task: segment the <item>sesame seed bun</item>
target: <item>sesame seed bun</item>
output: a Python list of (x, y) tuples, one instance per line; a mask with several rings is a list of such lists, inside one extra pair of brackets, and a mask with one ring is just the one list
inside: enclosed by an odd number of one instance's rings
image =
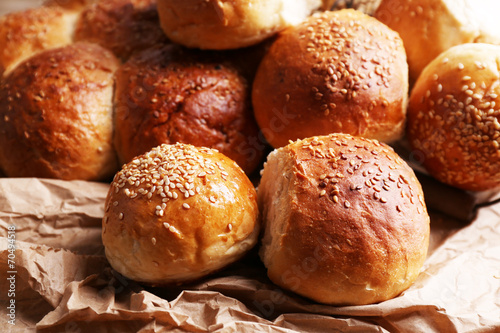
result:
[(257, 141), (259, 130), (252, 113), (250, 98), (250, 88), (246, 80), (234, 64), (224, 59), (224, 55), (186, 49), (180, 46), (171, 44), (153, 47), (135, 55), (118, 70), (116, 77), (115, 145), (122, 164), (160, 144), (181, 142), (199, 146), (214, 148), (234, 160), (249, 174), (261, 165), (264, 152), (263, 145)]
[(114, 73), (120, 64), (111, 52), (95, 44), (76, 43), (71, 45), (38, 53), (15, 68), (0, 84), (0, 143), (0, 166), (8, 177), (31, 177), (91, 180), (104, 180), (113, 175), (118, 168), (116, 155), (112, 145), (112, 126)]
[(18, 12), (10, 13), (4, 16), (0, 17), (0, 74), (6, 74), (16, 66), (20, 62), (37, 53), (48, 49), (60, 47), (71, 43), (75, 23), (77, 19), (77, 13), (72, 11), (68, 11), (58, 7), (41, 7)]
[(102, 0), (89, 6), (82, 12), (75, 31), (75, 41), (84, 41), (96, 43), (113, 51), (116, 56), (123, 60), (128, 59), (133, 52), (139, 51), (145, 49), (158, 43), (165, 43), (167, 39), (160, 26), (156, 4), (156, 0)]
[(388, 143), (401, 138), (404, 128), (408, 87), (408, 71), (405, 53), (401, 40), (397, 34), (373, 18), (358, 11), (348, 9), (338, 11), (315, 14), (300, 25), (287, 29), (280, 34), (260, 64), (253, 86), (252, 98), (256, 120), (269, 143), (275, 147), (282, 147), (292, 140), (338, 132), (377, 139)]
[(264, 232), (260, 254), (270, 278), (275, 284), (318, 302), (336, 305), (359, 305), (380, 302), (397, 296), (415, 281), (426, 257), (429, 239), (429, 220), (421, 187), (412, 170), (390, 147), (373, 140), (342, 134), (333, 134), (296, 141), (269, 154), (258, 190), (258, 199), (263, 218)]
[(124, 166), (114, 179), (107, 196), (102, 235), (106, 255), (113, 268), (128, 278), (151, 285), (163, 285), (180, 283), (198, 279), (218, 270), (239, 259), (256, 244), (259, 232), (259, 216), (255, 188), (238, 165), (224, 155), (212, 149), (196, 147), (180, 143), (173, 145), (162, 144)]
[(455, 45), (474, 42), (500, 44), (500, 26), (497, 15), (500, 11), (500, 2), (496, 0), (382, 0), (374, 15), (374, 16), (389, 27), (398, 32), (403, 40), (407, 54), (411, 81), (415, 81), (427, 64), (444, 51)]
[(500, 188), (500, 87), (498, 79), (500, 75), (498, 64), (500, 60), (500, 46), (478, 43), (455, 46), (442, 53), (426, 67), (417, 81), (411, 94), (408, 113), (408, 139), (414, 151), (413, 155), (416, 160), (422, 163), (432, 176), (447, 184), (467, 190), (480, 191)]
[(318, 9), (322, 4), (322, 0), (296, 0), (292, 1), (274, 0), (227, 0), (223, 1), (215, 0), (186, 0), (182, 1), (170, 0), (158, 0), (158, 8), (161, 25), (165, 33), (172, 41), (188, 47), (219, 50), (224, 49), (234, 49), (254, 45), (275, 34), (286, 27), (299, 23), (304, 19), (314, 10)]

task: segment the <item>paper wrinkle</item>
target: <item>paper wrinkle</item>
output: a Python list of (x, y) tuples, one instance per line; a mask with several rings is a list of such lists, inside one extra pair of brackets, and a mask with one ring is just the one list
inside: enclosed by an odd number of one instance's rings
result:
[[(16, 254), (18, 298), (18, 321), (13, 331), (28, 331), (36, 326), (39, 332), (186, 332), (321, 332), (328, 331), (357, 332), (437, 332), (500, 331), (500, 205), (482, 208), (474, 221), (467, 225), (439, 214), (431, 213), (431, 243), (429, 255), (416, 282), (399, 297), (374, 305), (337, 307), (318, 304), (281, 289), (270, 282), (256, 248), (246, 257), (222, 271), (190, 285), (164, 288), (142, 286), (125, 278), (111, 269), (104, 255), (100, 232), (105, 198), (109, 188), (108, 184), (31, 179), (0, 179), (0, 236), (0, 268), (6, 273), (7, 243), (7, 227), (11, 224), (16, 225), (17, 249)], [(2, 314), (0, 325), (7, 327), (6, 316)], [(5, 291), (6, 280), (2, 278), (0, 286)], [(0, 300), (6, 301), (6, 294), (2, 293)]]

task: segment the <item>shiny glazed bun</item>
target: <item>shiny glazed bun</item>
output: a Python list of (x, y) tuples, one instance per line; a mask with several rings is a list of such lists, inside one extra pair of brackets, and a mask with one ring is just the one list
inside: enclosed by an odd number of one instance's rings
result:
[(336, 305), (359, 305), (379, 302), (395, 297), (408, 288), (418, 276), (426, 256), (429, 239), (429, 220), (421, 187), (411, 168), (389, 147), (376, 141), (344, 134), (333, 134), (296, 141), (269, 154), (258, 190), (258, 199), (263, 218), (264, 232), (260, 254), (270, 278), (275, 284), (318, 302)]
[(404, 42), (407, 53), (411, 81), (416, 80), (426, 65), (442, 52), (455, 45), (475, 42), (500, 44), (500, 22), (497, 17), (500, 10), (500, 2), (496, 0), (383, 0), (374, 15), (378, 19), (399, 33)]
[(153, 47), (135, 55), (117, 71), (115, 130), (115, 146), (122, 164), (160, 144), (181, 142), (199, 146), (214, 148), (237, 162), (247, 173), (251, 173), (261, 163), (264, 149), (257, 144), (258, 127), (254, 119), (251, 107), (249, 87), (246, 80), (232, 64), (211, 53), (189, 50), (173, 44)]
[(259, 231), (259, 216), (255, 188), (238, 165), (222, 154), (212, 149), (196, 147), (180, 143), (173, 145), (161, 145), (125, 165), (115, 177), (107, 196), (102, 235), (106, 255), (113, 268), (130, 279), (153, 285), (164, 285), (195, 280), (220, 269), (239, 259), (256, 244)]
[(500, 188), (500, 84), (499, 80), (500, 46), (478, 43), (458, 45), (442, 53), (426, 67), (417, 81), (411, 94), (408, 113), (408, 139), (414, 151), (412, 156), (424, 165), (431, 175), (443, 182), (453, 186), (468, 190), (480, 191)]
[(287, 29), (280, 34), (260, 64), (253, 86), (252, 99), (256, 119), (265, 137), (272, 146), (279, 147), (286, 145), (289, 140), (339, 132), (376, 139), (386, 142), (394, 141), (401, 137), (404, 127), (408, 89), (408, 71), (405, 53), (402, 42), (398, 35), (381, 23), (365, 14), (354, 10), (341, 10), (313, 15), (300, 25)]
[(78, 16), (77, 12), (67, 11), (58, 7), (40, 7), (18, 12), (10, 13), (4, 16), (0, 17), (0, 75), (9, 71), (22, 61), (41, 51), (66, 45), (71, 44), (75, 21), (76, 21)]
[(289, 26), (299, 23), (323, 4), (321, 0), (235, 0), (186, 0), (182, 1), (170, 0), (158, 0), (158, 9), (162, 28), (170, 40), (188, 47), (207, 49), (234, 49), (252, 45), (262, 41)]
[(163, 43), (168, 41), (160, 27), (156, 4), (156, 0), (102, 0), (92, 5), (87, 7), (82, 13), (77, 25), (75, 33), (75, 41), (84, 41), (96, 43), (113, 51), (120, 59), (124, 60), (128, 59), (133, 52), (141, 50), (159, 43)]
[(0, 84), (0, 162), (0, 166), (8, 177), (31, 177), (91, 180), (103, 180), (115, 173), (118, 167), (112, 143), (112, 103), (114, 79), (113, 74), (120, 64), (111, 52), (95, 44), (78, 43), (39, 53), (17, 66)]

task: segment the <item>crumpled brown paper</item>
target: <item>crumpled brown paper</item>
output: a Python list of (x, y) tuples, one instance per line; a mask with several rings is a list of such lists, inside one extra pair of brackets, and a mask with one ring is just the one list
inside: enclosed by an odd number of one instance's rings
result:
[[(467, 224), (437, 213), (431, 213), (431, 240), (429, 256), (416, 283), (401, 295), (391, 300), (374, 305), (339, 307), (318, 304), (278, 288), (269, 281), (255, 249), (239, 262), (216, 274), (196, 283), (180, 287), (162, 288), (145, 287), (123, 277), (110, 268), (104, 256), (100, 236), (100, 221), (108, 188), (108, 184), (34, 179), (0, 179), (0, 266), (1, 308), (0, 327), (8, 332), (143, 332), (283, 332), (489, 332), (500, 331), (500, 205), (480, 209), (475, 220)], [(15, 326), (8, 323), (9, 286), (8, 247), (8, 227), (16, 225)]]

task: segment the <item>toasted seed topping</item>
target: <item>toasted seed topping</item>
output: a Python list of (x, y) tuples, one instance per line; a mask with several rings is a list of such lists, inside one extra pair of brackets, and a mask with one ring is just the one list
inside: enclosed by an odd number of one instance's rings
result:
[[(421, 212), (425, 212), (424, 199), (417, 197), (420, 189), (412, 188), (416, 182), (410, 167), (388, 146), (373, 140), (342, 134), (331, 134), (326, 136), (304, 139), (291, 143), (298, 148), (296, 167), (296, 173), (303, 176), (299, 179), (304, 179), (303, 175), (319, 172), (314, 180), (317, 190), (317, 195), (322, 198), (321, 202), (328, 199), (333, 204), (341, 203), (344, 208), (355, 207), (358, 201), (370, 200), (375, 204), (382, 205), (395, 211), (401, 212), (401, 208), (417, 202), (422, 207)], [(406, 196), (400, 196), (401, 191), (405, 192)], [(317, 159), (317, 163), (310, 162)], [(333, 156), (338, 157), (332, 161)]]
[[(189, 145), (178, 143), (174, 145), (164, 144), (137, 158), (123, 167), (121, 171), (117, 173), (113, 182), (114, 192), (118, 193), (121, 191), (131, 200), (142, 197), (152, 201), (153, 197), (161, 199), (161, 203), (155, 207), (155, 214), (160, 217), (164, 216), (166, 208), (170, 201), (177, 200), (186, 200), (198, 195), (202, 195), (204, 186), (216, 177), (223, 180), (228, 179), (229, 175), (220, 162), (214, 162), (212, 157), (218, 150), (206, 148), (199, 148)], [(185, 202), (181, 205), (186, 210), (191, 208), (189, 203)], [(216, 198), (210, 197), (209, 201), (214, 203)], [(123, 213), (119, 213), (119, 219), (123, 219)], [(114, 201), (113, 205), (118, 207), (118, 201)]]
[[(424, 158), (424, 165), (431, 167), (431, 173), (441, 181), (452, 185), (470, 187), (486, 179), (500, 186), (500, 168), (496, 167), (500, 162), (500, 105), (497, 105), (497, 98), (500, 93), (500, 87), (497, 81), (497, 63), (486, 56), (482, 62), (465, 61), (449, 71), (446, 75), (440, 75), (447, 78), (442, 81), (421, 80), (426, 87), (434, 87), (431, 94), (412, 95), (408, 112), (408, 135), (413, 149), (422, 153)], [(485, 68), (494, 68), (494, 73), (490, 74), (493, 81), (486, 83), (487, 75), (473, 76), (463, 74), (473, 73)]]

